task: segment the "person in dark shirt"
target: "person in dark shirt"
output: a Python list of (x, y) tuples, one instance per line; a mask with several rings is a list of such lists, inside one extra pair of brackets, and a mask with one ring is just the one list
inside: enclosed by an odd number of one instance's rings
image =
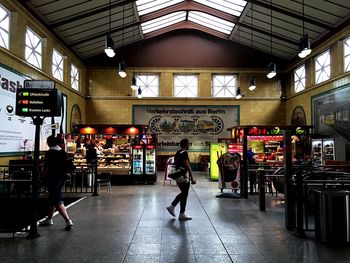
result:
[(65, 174), (68, 167), (66, 167), (68, 163), (67, 160), (67, 155), (65, 151), (58, 146), (59, 140), (54, 136), (52, 135), (47, 138), (47, 143), (50, 148), (45, 154), (45, 158), (44, 173), (47, 177), (46, 181), (47, 181), (49, 208), (48, 216), (38, 224), (42, 226), (48, 226), (53, 225), (53, 215), (56, 207), (57, 210), (66, 221), (66, 230), (71, 230), (73, 223), (68, 214), (63, 202), (61, 190), (65, 182), (66, 178)]
[(188, 194), (190, 186), (190, 182), (195, 185), (196, 182), (192, 174), (187, 149), (188, 151), (189, 145), (189, 139), (184, 139), (180, 141), (180, 147), (181, 149), (176, 152), (174, 160), (176, 169), (182, 168), (187, 171), (185, 175), (180, 177), (176, 179), (177, 186), (178, 186), (181, 192), (175, 198), (169, 207), (167, 207), (168, 212), (174, 217), (176, 217), (175, 212), (175, 208), (178, 203), (180, 203), (180, 209), (179, 220), (190, 220), (193, 218), (185, 213), (187, 201)]
[(95, 146), (95, 144), (91, 143), (92, 144), (88, 145), (87, 144), (88, 148), (86, 152), (86, 159), (88, 164), (95, 164), (97, 160), (97, 152)]

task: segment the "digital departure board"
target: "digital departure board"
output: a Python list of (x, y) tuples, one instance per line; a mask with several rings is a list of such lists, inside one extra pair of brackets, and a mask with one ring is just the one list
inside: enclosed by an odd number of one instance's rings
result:
[(16, 115), (21, 116), (42, 116), (46, 117), (51, 116), (61, 116), (61, 94), (57, 89), (25, 88), (21, 89), (17, 89), (16, 96)]

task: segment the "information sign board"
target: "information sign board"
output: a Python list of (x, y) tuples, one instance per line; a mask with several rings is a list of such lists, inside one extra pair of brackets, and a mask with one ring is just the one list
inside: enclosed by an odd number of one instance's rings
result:
[(16, 116), (42, 116), (46, 117), (51, 116), (61, 116), (61, 104), (58, 102), (61, 102), (61, 93), (56, 89), (24, 88), (22, 89), (17, 89), (16, 96)]

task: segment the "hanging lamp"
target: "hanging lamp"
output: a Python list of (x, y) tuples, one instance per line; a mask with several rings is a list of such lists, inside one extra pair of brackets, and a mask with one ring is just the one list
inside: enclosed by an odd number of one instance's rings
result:
[(142, 97), (142, 92), (141, 87), (139, 87), (137, 92), (137, 96), (140, 100)]
[(248, 88), (251, 92), (252, 91), (256, 89), (256, 83), (255, 76), (253, 76), (249, 79), (248, 84)]
[(118, 73), (120, 77), (125, 78), (127, 76), (126, 69), (126, 65), (124, 61), (121, 61), (119, 64), (119, 69)]
[[(248, 88), (251, 92), (252, 91), (256, 89), (256, 83), (255, 76), (251, 76), (251, 77), (248, 81)], [(253, 14), (254, 16), (253, 3), (251, 6), (252, 15), (251, 18), (252, 16), (251, 22), (252, 26), (251, 35), (251, 46), (253, 49), (253, 31), (254, 25)]]
[(310, 40), (307, 33), (305, 33), (304, 10), (304, 0), (302, 2), (302, 18), (303, 36), (300, 38), (299, 43), (299, 51), (300, 51), (298, 55), (300, 58), (304, 58), (310, 54), (312, 50), (311, 51), (310, 44)]
[[(277, 68), (276, 64), (272, 61), (267, 67), (267, 75), (266, 73), (267, 78), (271, 79), (276, 76), (277, 73), (276, 68)], [(270, 0), (270, 55), (272, 59), (272, 0)]]
[[(119, 69), (118, 73), (121, 78), (125, 78), (127, 76), (126, 69), (126, 65), (124, 61), (121, 61), (119, 64)], [(123, 10), (122, 12), (123, 16), (122, 21), (123, 26), (122, 39), (122, 46), (124, 43), (124, 3), (123, 5)]]
[(114, 42), (110, 35), (111, 29), (111, 0), (110, 0), (109, 5), (109, 32), (108, 34), (105, 38), (105, 47), (104, 51), (108, 57), (112, 57), (111, 58), (115, 56), (114, 46)]
[(132, 90), (137, 90), (137, 82), (135, 74), (134, 74), (132, 78), (131, 87)]

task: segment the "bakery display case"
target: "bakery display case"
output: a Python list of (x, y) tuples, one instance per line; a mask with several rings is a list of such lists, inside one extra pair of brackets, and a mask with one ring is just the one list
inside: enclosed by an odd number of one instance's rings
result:
[[(141, 166), (133, 165), (133, 161), (137, 160), (136, 155), (133, 159), (133, 150), (135, 145), (141, 145), (141, 151), (143, 154), (144, 145), (151, 143), (156, 143), (156, 136), (145, 134), (143, 126), (137, 125), (96, 125), (98, 124), (86, 125), (78, 125), (76, 130), (79, 131), (79, 135), (74, 137), (76, 142), (70, 142), (70, 149), (75, 150), (74, 157), (74, 163), (77, 165), (86, 165), (86, 150), (87, 146), (94, 144), (97, 152), (97, 173), (110, 172), (112, 175), (112, 180), (114, 175), (123, 175), (133, 177), (131, 176), (137, 172), (142, 178), (144, 175), (144, 168), (143, 163)], [(140, 158), (143, 162), (144, 156)]]

